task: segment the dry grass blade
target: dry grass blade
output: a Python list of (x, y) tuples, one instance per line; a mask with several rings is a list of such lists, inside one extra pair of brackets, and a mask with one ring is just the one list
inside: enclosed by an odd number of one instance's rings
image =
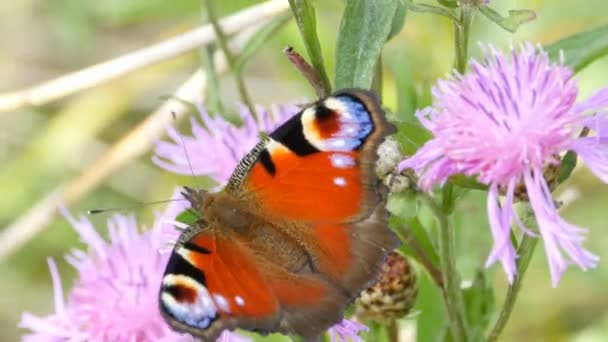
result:
[[(190, 108), (181, 100), (192, 102), (201, 102), (207, 82), (205, 73), (199, 70), (195, 73), (166, 101), (140, 124), (103, 154), (77, 178), (64, 186), (58, 188), (32, 207), (31, 210), (0, 231), (0, 261), (17, 250), (49, 225), (57, 213), (57, 208), (61, 205), (69, 206), (93, 189), (113, 173), (129, 162), (150, 150), (157, 138), (163, 135), (167, 127), (173, 124), (173, 113), (177, 119), (184, 116)], [(239, 34), (234, 38), (232, 48), (238, 52), (265, 22), (261, 20), (254, 25)], [(228, 70), (225, 56), (219, 52), (214, 55), (214, 67), (219, 75)]]
[[(138, 69), (167, 60), (215, 41), (215, 34), (212, 26), (208, 24), (184, 34), (148, 47), (61, 77), (20, 91), (0, 94), (0, 113), (12, 111), (22, 107), (40, 105), (103, 83)], [(282, 0), (272, 0), (246, 9), (221, 20), (221, 26), (226, 34), (233, 34), (245, 28), (250, 27), (286, 12), (288, 8), (287, 2)]]

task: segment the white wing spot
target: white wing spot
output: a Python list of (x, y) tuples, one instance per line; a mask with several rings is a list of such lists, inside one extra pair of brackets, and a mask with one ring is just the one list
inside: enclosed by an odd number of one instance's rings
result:
[(230, 308), (229, 304), (225, 297), (221, 295), (215, 294), (213, 294), (213, 298), (217, 305), (220, 310), (228, 313), (231, 311)]
[(331, 148), (334, 148), (338, 149), (343, 148), (346, 146), (346, 141), (343, 139), (329, 139), (326, 144)]
[(344, 187), (346, 184), (346, 180), (342, 177), (335, 177), (333, 180), (334, 184), (338, 186)]
[(235, 298), (234, 299), (237, 305), (242, 307), (243, 306), (245, 305), (245, 302), (243, 298), (239, 296), (235, 296)]
[(347, 155), (339, 154), (331, 154), (330, 157), (331, 165), (337, 168), (348, 168), (353, 166), (356, 164), (354, 159), (351, 157)]

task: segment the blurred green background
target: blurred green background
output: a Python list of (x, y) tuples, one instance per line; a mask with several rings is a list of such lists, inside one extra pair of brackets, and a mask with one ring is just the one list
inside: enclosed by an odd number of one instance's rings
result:
[[(0, 114), (0, 229), (9, 225), (62, 184), (79, 176), (101, 152), (116, 142), (144, 119), (200, 65), (200, 53), (192, 53), (130, 74), (118, 80), (42, 106)], [(146, 46), (201, 24), (203, 13), (200, 0), (114, 0), (96, 1), (64, 0), (0, 1), (0, 92), (14, 91)], [(557, 289), (552, 288), (542, 247), (537, 250), (510, 323), (503, 336), (504, 341), (608, 341), (608, 264), (600, 263), (598, 269), (584, 273), (574, 267), (568, 270)], [(0, 341), (14, 341), (24, 332), (16, 327), (23, 310), (42, 315), (53, 312), (53, 299), (46, 257), (56, 258), (66, 288), (73, 282), (74, 272), (61, 257), (70, 249), (80, 245), (74, 232), (63, 219), (58, 219), (16, 253), (0, 260)], [(397, 87), (399, 77), (412, 77), (419, 92), (450, 71), (453, 58), (452, 25), (443, 17), (409, 12), (402, 32), (387, 44), (384, 53), (384, 102), (392, 110), (407, 92)], [(576, 32), (607, 24), (608, 3), (604, 0), (566, 0), (508, 1), (494, 0), (491, 5), (503, 14), (509, 9), (529, 8), (537, 11), (538, 19), (525, 25), (515, 35), (505, 32), (483, 17), (477, 16), (473, 26), (470, 49), (471, 56), (480, 55), (476, 41), (489, 42), (501, 47), (524, 40), (541, 43), (548, 43)], [(246, 71), (246, 83), (255, 102), (264, 105), (314, 98), (314, 93), (283, 55), (282, 50), (287, 44), (306, 55), (296, 25), (292, 21), (267, 42), (253, 58)], [(191, 179), (164, 172), (152, 164), (148, 154), (122, 168), (70, 208), (75, 214), (97, 207), (127, 207), (138, 202), (168, 198), (176, 185), (191, 184)], [(608, 205), (608, 186), (604, 186), (581, 166), (558, 191), (567, 202), (562, 214), (572, 223), (590, 228), (589, 249), (605, 258), (608, 254), (604, 212)], [(459, 233), (459, 266), (466, 279), (470, 279), (478, 267), (483, 264), (491, 246), (490, 236), (485, 217), (485, 194), (472, 191), (458, 203), (459, 216), (455, 220)], [(337, 29), (343, 4), (338, 1), (317, 1), (318, 28), (327, 67), (331, 78)], [(578, 76), (582, 97), (608, 84), (608, 58), (603, 58), (584, 69)], [(232, 78), (226, 77), (221, 80), (222, 99), (230, 112), (238, 98)], [(217, 1), (218, 12), (224, 15), (251, 5), (253, 1)], [(494, 267), (491, 272), (496, 288), (497, 303), (501, 302), (507, 281), (501, 269)], [(150, 206), (135, 210), (140, 222), (150, 225), (154, 212), (163, 208)], [(101, 231), (105, 233), (105, 216), (90, 217)], [(422, 281), (422, 295), (434, 295), (427, 282)]]

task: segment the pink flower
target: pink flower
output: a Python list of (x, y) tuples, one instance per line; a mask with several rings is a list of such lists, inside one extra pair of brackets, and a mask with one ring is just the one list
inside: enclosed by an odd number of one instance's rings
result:
[(342, 322), (335, 325), (328, 330), (329, 335), (332, 342), (361, 342), (363, 341), (359, 335), (360, 332), (369, 330), (369, 328), (362, 324), (352, 320), (344, 319)]
[(38, 317), (29, 313), (23, 313), (22, 318), (18, 326), (33, 331), (33, 333), (23, 336), (22, 341), (27, 342), (41, 342), (46, 341), (50, 342), (73, 341), (85, 341), (87, 336), (76, 323), (74, 315), (71, 308), (67, 307), (63, 295), (63, 289), (57, 267), (53, 260), (49, 257), (48, 261), (53, 287), (55, 307), (55, 313), (45, 317)]
[[(567, 223), (558, 214), (547, 183), (543, 176), (543, 167), (560, 162), (557, 156), (565, 151), (573, 150), (599, 178), (608, 183), (608, 122), (605, 109), (608, 105), (608, 89), (604, 89), (582, 102), (576, 103), (578, 88), (572, 70), (561, 64), (552, 64), (543, 49), (536, 49), (530, 44), (525, 44), (518, 50), (512, 49), (508, 56), (489, 46), (485, 63), (471, 62), (471, 72), (464, 75), (455, 75), (447, 80), (440, 80), (433, 90), (434, 105), (417, 112), (418, 119), (434, 136), (413, 156), (400, 163), (400, 169), (413, 168), (420, 177), (420, 186), (427, 191), (435, 184), (443, 185), (450, 176), (460, 173), (477, 177), (478, 181), (489, 186), (488, 211), (490, 226), (495, 243), (486, 265), (500, 261), (511, 283), (516, 273), (516, 252), (510, 240), (511, 224), (513, 220), (525, 233), (532, 234), (523, 224), (513, 208), (514, 194), (517, 184), (524, 183), (542, 236), (554, 286), (558, 284), (561, 275), (571, 262), (586, 270), (595, 266), (599, 258), (582, 248), (586, 230)], [(592, 137), (577, 137), (584, 126), (594, 131)], [(499, 189), (506, 190), (506, 197), (502, 205), (498, 201)]]
[[(180, 205), (174, 205), (157, 220), (153, 228), (140, 233), (134, 218), (130, 216), (116, 215), (108, 220), (109, 241), (105, 241), (85, 217), (77, 219), (64, 209), (64, 215), (88, 246), (88, 252), (75, 250), (66, 257), (69, 263), (78, 270), (79, 277), (71, 291), (67, 304), (63, 300), (61, 283), (57, 269), (53, 261), (49, 261), (55, 296), (55, 313), (45, 317), (37, 317), (28, 313), (23, 314), (20, 327), (29, 329), (34, 333), (24, 336), (24, 340), (31, 341), (177, 341), (197, 341), (193, 337), (172, 331), (161, 316), (158, 307), (158, 294), (159, 288), (168, 257), (157, 252), (165, 245), (164, 235), (171, 225), (164, 223), (164, 218), (170, 217), (174, 219), (176, 214), (181, 210)], [(242, 341), (242, 338), (231, 333), (222, 334), (224, 341)]]
[[(295, 106), (284, 105), (275, 107), (272, 114), (262, 108), (256, 108), (260, 122), (256, 123), (246, 108), (241, 109), (240, 115), (243, 122), (242, 126), (237, 127), (218, 115), (210, 116), (204, 108), (199, 107), (202, 124), (193, 119), (191, 120), (192, 130), (192, 136), (182, 134), (174, 128), (170, 128), (168, 132), (171, 142), (161, 141), (157, 143), (153, 162), (162, 168), (176, 173), (188, 175), (207, 175), (213, 178), (219, 184), (226, 184), (234, 169), (242, 157), (260, 141), (260, 132), (269, 133), (300, 110)], [(188, 153), (192, 166), (192, 172), (184, 150)]]

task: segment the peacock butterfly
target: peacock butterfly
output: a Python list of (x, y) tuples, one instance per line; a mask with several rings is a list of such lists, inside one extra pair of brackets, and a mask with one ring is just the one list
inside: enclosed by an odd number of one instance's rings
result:
[(342, 90), (305, 108), (256, 145), (239, 163), (223, 191), (214, 193), (186, 188), (183, 193), (201, 219), (182, 233), (173, 250), (163, 278), (160, 293), (160, 310), (171, 327), (178, 331), (190, 333), (206, 341), (214, 341), (224, 329), (241, 328), (265, 333), (276, 332), (299, 335), (307, 339), (315, 338), (342, 318), (345, 307), (353, 301), (362, 290), (372, 285), (388, 252), (398, 246), (398, 240), (386, 225), (385, 189), (374, 173), (377, 146), (395, 129), (387, 122), (376, 96), (365, 90)]

